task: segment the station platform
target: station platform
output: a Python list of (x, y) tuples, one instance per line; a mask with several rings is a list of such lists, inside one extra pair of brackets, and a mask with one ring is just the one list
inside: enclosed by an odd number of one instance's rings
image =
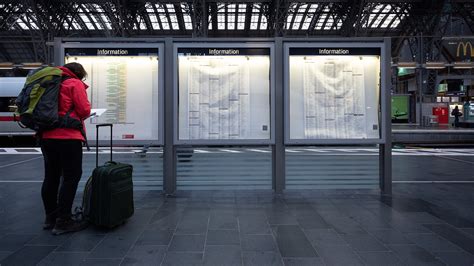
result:
[[(392, 139), (393, 143), (410, 144), (474, 144), (474, 127), (454, 127), (451, 125), (444, 124), (433, 126), (421, 126), (417, 124), (392, 124)], [(20, 135), (16, 133), (0, 132), (0, 147), (25, 146), (25, 145), (30, 146), (35, 145), (35, 141), (32, 133), (23, 133)]]
[[(145, 155), (137, 153), (138, 149), (116, 149), (113, 154), (118, 161), (126, 159), (138, 168), (135, 177), (135, 214), (126, 224), (109, 231), (92, 226), (84, 231), (55, 237), (48, 231), (40, 230), (44, 217), (40, 194), (43, 167), (41, 153), (35, 148), (0, 148), (0, 265), (249, 265), (472, 265), (474, 261), (474, 178), (472, 171), (474, 160), (474, 149), (393, 149), (393, 196), (382, 196), (378, 189), (288, 189), (282, 194), (275, 194), (272, 189), (242, 190), (229, 189), (195, 190), (179, 189), (174, 197), (165, 197), (161, 190), (160, 172), (162, 165), (160, 149), (152, 149)], [(242, 164), (268, 155), (269, 148), (236, 148), (200, 149), (178, 165), (178, 179), (182, 178), (206, 156), (215, 155), (234, 164), (241, 164), (239, 168), (243, 170)], [(348, 148), (344, 149), (292, 148), (286, 154), (299, 154), (298, 159), (313, 162), (340, 156), (347, 158), (372, 157), (377, 149)], [(82, 185), (88, 175), (95, 156), (91, 151), (84, 154), (85, 164)], [(260, 169), (253, 167), (255, 174), (248, 179), (267, 176), (268, 165), (263, 164)], [(226, 177), (225, 169), (207, 165), (216, 169), (213, 178)], [(81, 204), (83, 184), (77, 192), (75, 207)], [(309, 163), (299, 167), (309, 173), (314, 167)], [(237, 155), (248, 159), (235, 161)], [(106, 158), (106, 150), (100, 154)]]
[(392, 141), (395, 143), (418, 144), (474, 144), (474, 128), (469, 128), (453, 127), (450, 125), (439, 125), (427, 127), (416, 125), (412, 125), (392, 124)]

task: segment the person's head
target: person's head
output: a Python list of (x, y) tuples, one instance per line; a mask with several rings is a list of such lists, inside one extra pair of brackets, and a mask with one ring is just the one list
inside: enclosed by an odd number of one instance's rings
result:
[(65, 67), (69, 69), (72, 72), (80, 79), (82, 80), (87, 77), (87, 73), (81, 64), (75, 62), (71, 62), (71, 63), (66, 64), (62, 67)]
[(458, 109), (458, 106), (456, 104), (455, 109)]

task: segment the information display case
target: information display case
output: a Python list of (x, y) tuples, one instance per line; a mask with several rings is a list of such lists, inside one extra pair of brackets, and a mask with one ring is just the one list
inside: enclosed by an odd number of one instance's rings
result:
[(272, 51), (271, 46), (248, 46), (242, 47), (238, 45), (196, 46), (188, 44), (177, 44), (175, 47), (177, 67), (176, 83), (177, 93), (176, 97), (177, 115), (177, 132), (176, 143), (197, 144), (230, 143), (253, 144), (251, 143), (268, 144), (272, 139), (272, 115), (271, 108), (273, 99), (272, 92), (271, 57)]
[[(63, 45), (63, 53), (64, 63), (77, 62), (83, 65), (88, 75), (84, 81), (89, 87), (87, 93), (93, 109), (107, 109), (105, 113), (98, 117), (85, 120), (88, 139), (96, 140), (95, 124), (104, 123), (114, 123), (114, 140), (121, 142), (133, 143), (162, 144), (162, 138), (159, 128), (161, 112), (159, 107), (161, 102), (160, 95), (161, 86), (160, 63), (160, 52), (164, 49), (158, 44), (151, 45), (131, 43), (125, 44), (89, 43), (67, 44)], [(98, 140), (105, 140), (109, 138), (106, 131), (101, 131)]]
[(379, 44), (368, 44), (364, 47), (347, 44), (321, 44), (303, 45), (287, 44), (285, 48), (287, 62), (285, 66), (286, 70), (285, 92), (286, 104), (286, 143), (323, 143), (327, 141), (342, 140), (341, 143), (360, 140), (373, 140), (377, 143), (381, 138), (381, 109), (380, 105), (381, 89), (381, 57), (383, 47)]

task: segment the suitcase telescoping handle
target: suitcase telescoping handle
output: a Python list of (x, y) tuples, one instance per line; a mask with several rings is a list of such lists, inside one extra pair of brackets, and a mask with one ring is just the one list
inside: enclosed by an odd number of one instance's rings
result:
[(99, 145), (99, 128), (102, 127), (110, 127), (110, 160), (112, 163), (112, 132), (113, 124), (109, 123), (105, 124), (97, 124), (96, 127), (96, 167), (98, 167), (99, 153), (98, 149)]

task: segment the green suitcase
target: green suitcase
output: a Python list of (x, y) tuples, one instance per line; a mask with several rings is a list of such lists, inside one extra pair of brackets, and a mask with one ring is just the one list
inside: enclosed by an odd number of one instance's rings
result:
[[(96, 126), (96, 167), (93, 171), (92, 175), (88, 180), (85, 187), (83, 199), (83, 209), (84, 217), (93, 224), (100, 226), (111, 228), (127, 222), (125, 221), (132, 216), (134, 212), (133, 189), (133, 184), (132, 177), (133, 169), (132, 165), (112, 161), (112, 124), (100, 124)], [(110, 155), (110, 161), (101, 166), (98, 166), (98, 137), (99, 127), (109, 126), (111, 138), (110, 143), (111, 148)]]

